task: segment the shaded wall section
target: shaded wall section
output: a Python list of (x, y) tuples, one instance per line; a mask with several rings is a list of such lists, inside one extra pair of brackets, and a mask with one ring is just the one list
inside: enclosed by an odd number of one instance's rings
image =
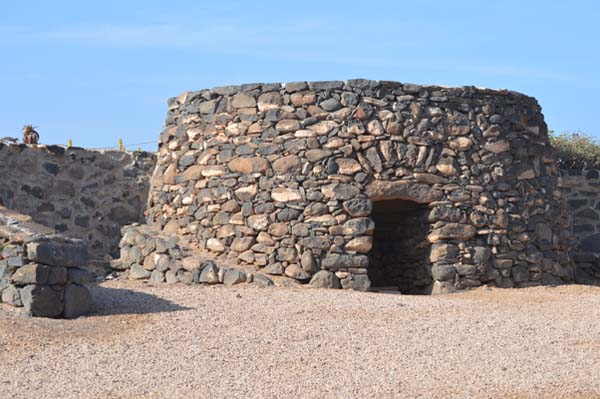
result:
[(143, 214), (146, 203), (150, 176), (155, 163), (155, 154), (143, 152), (93, 151), (77, 148), (66, 148), (61, 146), (13, 145), (0, 145), (0, 205), (31, 216), (34, 221), (72, 237), (83, 239), (87, 244), (91, 260), (102, 260), (107, 255), (118, 256), (118, 245), (120, 238), (120, 228), (127, 224), (143, 221)]

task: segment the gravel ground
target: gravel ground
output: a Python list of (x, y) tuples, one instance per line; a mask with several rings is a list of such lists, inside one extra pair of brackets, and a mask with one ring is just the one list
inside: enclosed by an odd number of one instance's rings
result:
[(111, 281), (92, 288), (96, 303), (93, 315), (73, 321), (26, 318), (5, 305), (0, 306), (0, 396), (6, 398), (497, 398), (600, 398), (600, 288), (579, 286), (543, 287), (516, 290), (480, 289), (466, 293), (431, 297), (294, 288), (218, 287), (151, 285), (139, 282)]

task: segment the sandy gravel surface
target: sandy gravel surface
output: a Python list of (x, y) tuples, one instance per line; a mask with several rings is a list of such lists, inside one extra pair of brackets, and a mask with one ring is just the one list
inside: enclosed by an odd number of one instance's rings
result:
[(600, 398), (600, 288), (576, 286), (506, 290), (481, 289), (463, 294), (429, 297), (294, 288), (218, 287), (151, 285), (135, 282), (113, 281), (94, 288), (95, 312), (89, 317), (71, 321), (23, 318), (11, 308), (0, 306), (0, 397), (6, 398)]

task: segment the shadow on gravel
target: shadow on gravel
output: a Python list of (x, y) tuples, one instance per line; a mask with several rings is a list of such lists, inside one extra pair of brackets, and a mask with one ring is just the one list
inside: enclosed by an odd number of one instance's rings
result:
[(92, 295), (94, 304), (90, 315), (102, 316), (107, 315), (132, 314), (146, 314), (181, 311), (192, 309), (177, 304), (154, 295), (128, 289), (119, 289), (96, 286), (88, 286)]

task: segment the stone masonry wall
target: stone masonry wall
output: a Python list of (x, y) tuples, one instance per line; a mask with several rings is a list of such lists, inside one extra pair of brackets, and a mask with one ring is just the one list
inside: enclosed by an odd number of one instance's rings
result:
[(74, 318), (86, 314), (90, 309), (92, 302), (91, 296), (85, 285), (93, 280), (92, 275), (84, 268), (87, 264), (87, 252), (85, 243), (81, 240), (67, 238), (53, 230), (33, 222), (31, 217), (0, 207), (0, 302), (19, 307), (24, 307), (26, 312), (33, 316)]
[(374, 201), (408, 200), (428, 207), (425, 241), (418, 245), (428, 253), (429, 292), (446, 292), (480, 285), (485, 283), (504, 287), (549, 284), (572, 280), (573, 270), (569, 252), (568, 221), (564, 199), (557, 185), (559, 175), (540, 108), (535, 99), (518, 93), (465, 87), (455, 88), (360, 80), (231, 86), (185, 93), (171, 100), (164, 130), (159, 139), (159, 149), (148, 201), (147, 222), (167, 234), (177, 234), (190, 246), (224, 255), (272, 274), (282, 274), (306, 283), (318, 273), (334, 283), (338, 278), (344, 288), (369, 289), (369, 259), (375, 226), (371, 217)]
[(83, 239), (88, 245), (90, 257), (100, 261), (107, 255), (118, 256), (118, 246), (121, 226), (143, 220), (151, 172), (154, 166), (154, 154), (143, 152), (95, 151), (57, 146), (29, 145), (0, 145), (0, 205), (31, 216), (34, 221), (75, 238)]

